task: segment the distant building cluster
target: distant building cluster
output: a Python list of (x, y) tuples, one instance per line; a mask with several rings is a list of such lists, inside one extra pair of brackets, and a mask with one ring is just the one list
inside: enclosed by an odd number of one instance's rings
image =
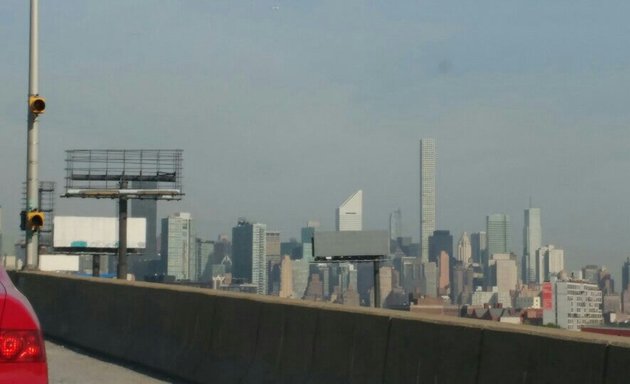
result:
[[(320, 229), (319, 221), (309, 220), (301, 230), (299, 239), (282, 240), (282, 234), (261, 222), (238, 217), (229, 235), (223, 234), (212, 240), (198, 236), (192, 214), (180, 211), (161, 219), (161, 232), (157, 233), (157, 207), (155, 201), (132, 201), (131, 216), (147, 218), (147, 242), (143, 253), (130, 259), (130, 271), (139, 279), (176, 284), (187, 284), (217, 289), (277, 296), (281, 298), (331, 302), (351, 306), (376, 306), (422, 313), (432, 313), (522, 324), (546, 325), (573, 330), (630, 320), (630, 258), (623, 264), (621, 293), (616, 293), (614, 281), (605, 266), (588, 265), (577, 271), (567, 271), (565, 253), (562, 248), (543, 241), (541, 208), (524, 208), (522, 249), (516, 250), (511, 238), (513, 222), (508, 214), (492, 212), (485, 217), (485, 227), (455, 235), (449, 229), (439, 229), (436, 220), (436, 142), (432, 139), (421, 139), (419, 149), (419, 235), (417, 241), (405, 234), (401, 209), (394, 210), (389, 216), (389, 251), (374, 269), (373, 264), (348, 262), (325, 263), (314, 259), (314, 238)], [(363, 190), (356, 190), (335, 209), (335, 231), (363, 231)], [(107, 268), (113, 269), (115, 260), (111, 258)], [(80, 267), (85, 270), (91, 265), (85, 261)]]

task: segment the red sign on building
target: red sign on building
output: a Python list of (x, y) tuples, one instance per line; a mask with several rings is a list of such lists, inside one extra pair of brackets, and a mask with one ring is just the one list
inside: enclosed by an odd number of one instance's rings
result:
[(542, 286), (542, 293), (543, 309), (546, 310), (551, 310), (553, 306), (552, 304), (553, 296), (552, 287), (550, 282), (544, 282)]

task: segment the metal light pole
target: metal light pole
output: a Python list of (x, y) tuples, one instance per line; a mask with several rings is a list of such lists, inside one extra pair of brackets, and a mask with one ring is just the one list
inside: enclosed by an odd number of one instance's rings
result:
[[(38, 85), (38, 0), (30, 0), (30, 29), (29, 72), (29, 89), (28, 100), (29, 104), (27, 120), (28, 121), (27, 136), (27, 182), (26, 211), (39, 210), (39, 201), (38, 148), (39, 144), (38, 131), (38, 117), (39, 113), (34, 112), (32, 105), (33, 98), (39, 96)], [(28, 225), (25, 229), (26, 233), (26, 241), (25, 245), (26, 257), (25, 269), (37, 269), (39, 265), (38, 256), (38, 244), (39, 236), (38, 232)]]
[[(118, 254), (117, 277), (119, 279), (126, 280), (128, 268), (127, 263), (127, 232), (128, 210), (128, 201), (126, 196), (120, 196), (118, 201), (119, 207), (119, 241)], [(128, 188), (128, 181), (120, 181), (120, 190)]]

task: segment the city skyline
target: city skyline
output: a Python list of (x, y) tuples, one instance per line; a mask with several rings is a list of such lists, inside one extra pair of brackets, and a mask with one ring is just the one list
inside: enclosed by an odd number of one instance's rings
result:
[[(616, 47), (625, 45), (625, 12), (612, 5), (574, 4), (560, 21), (555, 15), (568, 11), (562, 4), (549, 4), (543, 9), (529, 3), (518, 10), (522, 24), (511, 23), (513, 10), (499, 2), (489, 6), (399, 4), (395, 7), (363, 4), (359, 16), (352, 5), (327, 3), (319, 5), (280, 4), (205, 4), (86, 2), (41, 6), (41, 88), (49, 104), (41, 123), (41, 179), (63, 183), (63, 149), (94, 147), (182, 147), (185, 152), (184, 202), (158, 204), (159, 218), (178, 211), (194, 212), (200, 234), (228, 233), (236, 216), (256, 217), (289, 237), (298, 237), (300, 227), (310, 218), (320, 219), (323, 229), (334, 228), (334, 208), (340, 197), (360, 187), (366, 192), (364, 228), (384, 229), (389, 212), (401, 207), (405, 235), (418, 236), (417, 139), (433, 136), (440, 145), (438, 229), (445, 228), (456, 234), (484, 230), (484, 217), (491, 212), (506, 212), (518, 223), (529, 195), (545, 213), (545, 239), (564, 248), (571, 268), (593, 262), (614, 268), (627, 257), (619, 240), (630, 230), (625, 193), (629, 185), (617, 176), (629, 164), (624, 145), (628, 140), (627, 87), (630, 83), (630, 56)], [(7, 44), (7, 60), (0, 63), (3, 84), (1, 124), (7, 147), (0, 156), (8, 166), (2, 174), (7, 186), (0, 194), (4, 215), (5, 243), (12, 244), (20, 234), (17, 228), (24, 169), (24, 95), (26, 87), (27, 3), (10, 0), (1, 5)], [(114, 214), (110, 203), (58, 200), (58, 214)], [(531, 157), (532, 147), (554, 148)], [(544, 39), (530, 35), (533, 21)], [(512, 244), (521, 244), (519, 227)], [(335, 30), (334, 39), (321, 31)], [(195, 106), (211, 105), (206, 112)], [(111, 19), (120, 21), (113, 29)]]

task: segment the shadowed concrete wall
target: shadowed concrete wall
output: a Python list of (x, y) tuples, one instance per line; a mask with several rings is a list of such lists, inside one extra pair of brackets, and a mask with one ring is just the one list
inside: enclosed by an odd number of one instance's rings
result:
[(31, 301), (47, 335), (93, 351), (138, 364), (189, 381), (203, 383), (485, 383), (571, 383), (606, 384), (630, 382), (630, 341), (621, 337), (578, 333), (537, 327), (508, 325), (482, 321), (359, 308), (353, 309), (335, 305), (138, 282), (129, 282), (30, 272), (19, 272), (12, 275), (19, 288)]

